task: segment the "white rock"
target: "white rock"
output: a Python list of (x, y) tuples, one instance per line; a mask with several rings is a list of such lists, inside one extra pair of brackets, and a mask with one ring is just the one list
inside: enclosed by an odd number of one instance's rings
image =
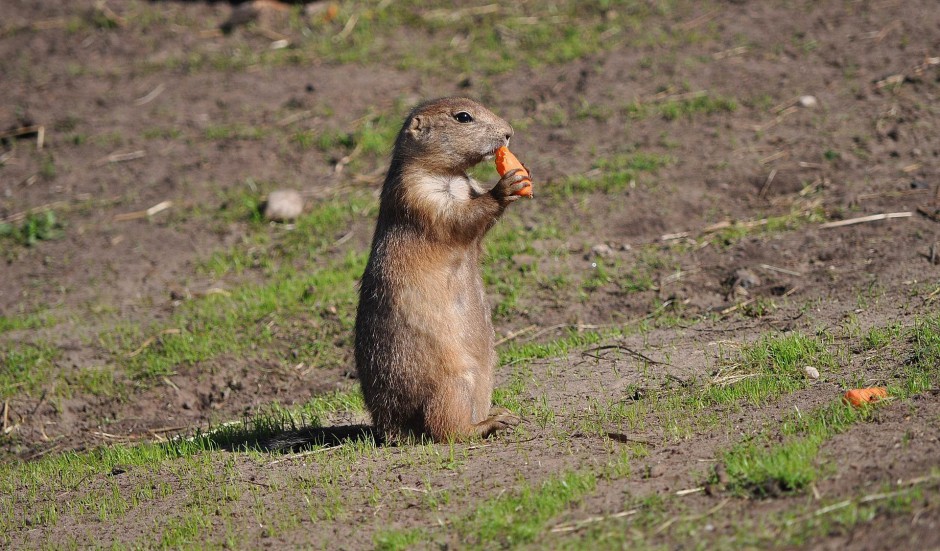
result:
[(805, 366), (804, 371), (807, 377), (813, 380), (819, 379), (819, 371), (815, 367), (811, 366)]
[(818, 105), (818, 101), (814, 96), (810, 95), (804, 95), (799, 98), (798, 102), (801, 107), (808, 108), (814, 108)]
[(299, 192), (292, 190), (278, 190), (270, 193), (267, 199), (264, 213), (265, 219), (282, 222), (292, 220), (297, 218), (302, 213), (304, 204), (303, 199)]
[(602, 243), (592, 247), (589, 256), (594, 257), (609, 257), (613, 254), (613, 250), (607, 245)]

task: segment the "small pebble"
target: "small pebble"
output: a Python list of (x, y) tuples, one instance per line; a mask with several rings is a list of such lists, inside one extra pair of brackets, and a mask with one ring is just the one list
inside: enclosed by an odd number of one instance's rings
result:
[(811, 95), (804, 95), (799, 98), (798, 102), (801, 107), (808, 108), (813, 108), (817, 106), (818, 102), (816, 98)]
[(280, 222), (289, 221), (297, 218), (303, 212), (303, 199), (299, 192), (292, 190), (278, 190), (271, 193), (268, 197), (265, 208), (264, 215), (266, 219)]
[(590, 256), (595, 258), (599, 257), (604, 258), (609, 257), (613, 254), (613, 250), (607, 245), (602, 243), (592, 247), (590, 252)]
[(815, 367), (811, 366), (805, 366), (804, 371), (807, 377), (813, 380), (819, 379), (819, 371)]
[(761, 278), (752, 271), (742, 267), (734, 272), (731, 277), (732, 287), (740, 287), (744, 289), (747, 289), (759, 286), (762, 284)]

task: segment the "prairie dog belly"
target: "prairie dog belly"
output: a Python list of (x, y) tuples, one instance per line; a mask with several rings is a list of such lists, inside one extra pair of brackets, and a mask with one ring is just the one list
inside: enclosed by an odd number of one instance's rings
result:
[(396, 313), (401, 316), (405, 326), (415, 333), (416, 341), (424, 341), (431, 345), (440, 364), (423, 366), (426, 370), (441, 370), (452, 375), (462, 376), (466, 371), (474, 371), (483, 368), (490, 371), (492, 358), (492, 328), (479, 274), (474, 273), (472, 262), (468, 260), (447, 266), (424, 270), (400, 290), (395, 307)]

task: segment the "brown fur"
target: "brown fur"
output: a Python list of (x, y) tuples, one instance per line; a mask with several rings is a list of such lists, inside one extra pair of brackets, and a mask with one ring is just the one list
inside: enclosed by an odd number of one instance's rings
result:
[[(420, 105), (409, 114), (397, 138), (382, 193), (380, 208), (369, 260), (362, 279), (356, 322), (355, 356), (363, 394), (377, 432), (394, 439), (409, 434), (429, 436), (437, 441), (483, 436), (518, 424), (519, 418), (502, 408), (491, 408), (492, 374), (496, 359), (491, 320), (480, 271), (483, 238), (523, 186), (521, 173), (510, 172), (488, 191), (466, 174), (467, 170), (490, 156), (497, 147), (507, 145), (513, 131), (510, 125), (479, 104), (465, 98), (444, 98)], [(461, 123), (455, 116), (464, 111), (474, 121)]]

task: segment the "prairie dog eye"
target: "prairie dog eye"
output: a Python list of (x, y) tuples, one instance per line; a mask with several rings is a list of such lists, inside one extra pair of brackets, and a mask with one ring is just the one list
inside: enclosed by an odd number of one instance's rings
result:
[(462, 111), (454, 114), (454, 118), (461, 123), (469, 123), (474, 121), (473, 117), (468, 113)]

